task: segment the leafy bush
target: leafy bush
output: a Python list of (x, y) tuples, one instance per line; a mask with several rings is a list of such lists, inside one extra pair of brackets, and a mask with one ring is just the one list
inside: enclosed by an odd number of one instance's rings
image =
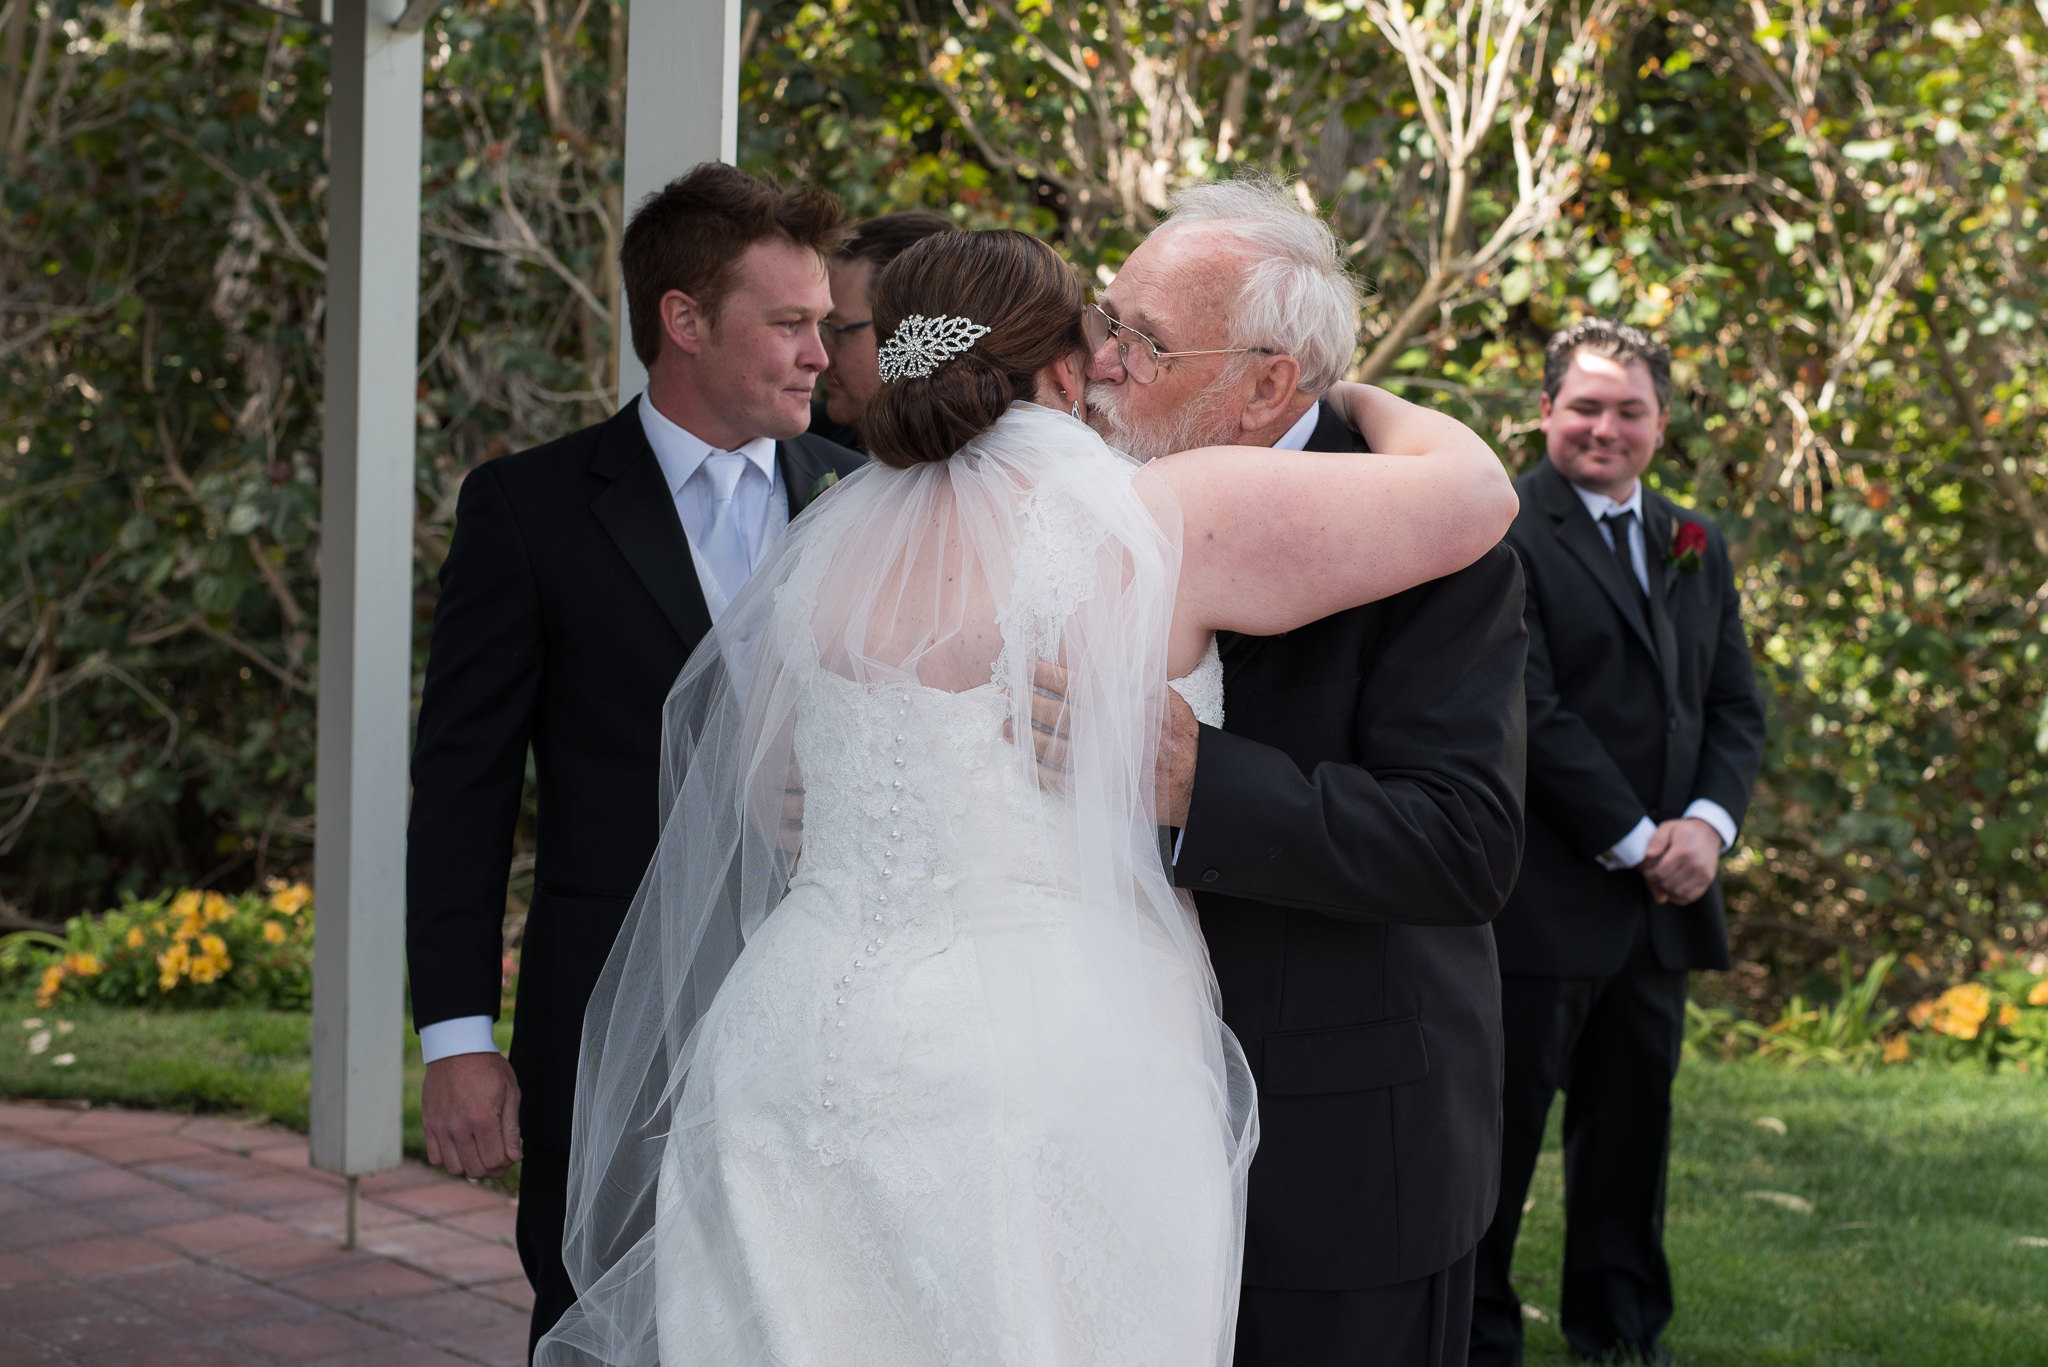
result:
[(2026, 1072), (2048, 1071), (2048, 955), (2036, 955), (2026, 961), (1994, 950), (1975, 977), (1915, 1004), (1907, 1015), (1914, 1036), (1897, 1038), (1893, 1051), (1900, 1059), (1912, 1055), (1950, 1063), (1972, 1063), (1990, 1069), (2009, 1063)]
[(39, 1008), (76, 1000), (185, 1007), (248, 1006), (300, 1011), (310, 1006), (313, 944), (312, 892), (305, 884), (273, 880), (265, 891), (233, 897), (187, 889), (145, 900), (130, 899), (100, 917), (73, 917), (62, 936), (27, 930), (0, 939), (0, 984), (32, 978)]

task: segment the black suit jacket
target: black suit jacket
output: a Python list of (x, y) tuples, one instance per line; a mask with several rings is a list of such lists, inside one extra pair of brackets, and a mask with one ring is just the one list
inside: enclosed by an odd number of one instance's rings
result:
[[(1646, 603), (1568, 481), (1546, 458), (1516, 482), (1523, 506), (1508, 536), (1528, 577), (1529, 832), (1521, 879), (1495, 927), (1503, 972), (1544, 976), (1605, 976), (1619, 971), (1647, 917), (1652, 948), (1665, 969), (1726, 969), (1729, 957), (1719, 881), (1691, 907), (1657, 905), (1638, 871), (1606, 871), (1595, 861), (1648, 815), (1654, 821), (1677, 818), (1696, 797), (1716, 801), (1740, 825), (1761, 760), (1766, 726), (1725, 541), (1713, 524), (1645, 487), (1643, 523), (1651, 592)], [(1697, 572), (1682, 573), (1665, 559), (1679, 519), (1703, 525), (1709, 540)]]
[[(1503, 545), (1464, 571), (1274, 638), (1224, 636), (1226, 727), (1201, 729), (1190, 815), (1175, 867), (1177, 881), (1193, 891), (1222, 992), (1224, 1017), (1243, 1044), (1258, 1085), (1262, 1140), (1251, 1172), (1245, 1279), (1251, 1285), (1312, 1290), (1364, 1289), (1422, 1277), (1446, 1267), (1476, 1245), (1493, 1212), (1499, 1167), (1502, 1050), (1498, 980), (1490, 922), (1513, 885), (1522, 842), (1524, 632), (1520, 567)], [(1324, 406), (1310, 449), (1359, 450), (1363, 443)]]
[[(454, 538), (443, 570), (414, 751), (407, 862), (407, 948), (415, 1023), (498, 1013), (502, 924), (514, 832), (530, 746), (538, 785), (539, 821), (535, 888), (523, 939), (513, 1050), (522, 1090), (522, 1133), (528, 1141), (567, 1151), (583, 1011), (657, 841), (662, 708), (672, 683), (712, 624), (675, 505), (634, 403), (605, 422), (473, 469), (461, 487)], [(852, 473), (861, 458), (809, 435), (778, 444), (777, 461), (795, 515), (827, 472)]]

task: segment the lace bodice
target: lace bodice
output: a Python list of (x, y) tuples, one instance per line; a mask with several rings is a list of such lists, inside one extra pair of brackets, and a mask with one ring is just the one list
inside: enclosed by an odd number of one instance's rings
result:
[(1200, 723), (1216, 728), (1222, 728), (1225, 719), (1223, 670), (1217, 640), (1212, 636), (1203, 659), (1192, 671), (1178, 679), (1169, 681), (1169, 685), (1187, 701)]

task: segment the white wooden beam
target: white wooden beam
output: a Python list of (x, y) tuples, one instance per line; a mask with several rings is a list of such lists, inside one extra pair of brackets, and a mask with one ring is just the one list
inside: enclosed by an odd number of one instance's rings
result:
[(402, 1018), (405, 829), (410, 708), (420, 170), (422, 126), (422, 38), (393, 27), (407, 10), (406, 0), (333, 0), (329, 200), (318, 698), (316, 904), (311, 1121), (312, 1162), (351, 1177), (395, 1166), (401, 1159)]
[[(627, 114), (623, 202), (629, 217), (641, 200), (702, 161), (736, 162), (741, 0), (642, 0), (629, 8)], [(617, 302), (619, 403), (636, 395), (645, 387), (646, 373), (632, 350), (627, 305), (622, 296)]]

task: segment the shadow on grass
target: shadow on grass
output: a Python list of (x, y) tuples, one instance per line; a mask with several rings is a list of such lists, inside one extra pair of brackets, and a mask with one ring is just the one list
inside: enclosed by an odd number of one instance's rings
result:
[[(1667, 1238), (1679, 1309), (1666, 1341), (1681, 1363), (1710, 1367), (1953, 1367), (2048, 1363), (2048, 1248), (2023, 1241), (2048, 1237), (2048, 1084), (2020, 1075), (1892, 1067), (1864, 1077), (1785, 1072), (1762, 1065), (1687, 1062), (1676, 1095)], [(1529, 1324), (1530, 1364), (1567, 1361), (1556, 1321), (1562, 1235), (1558, 1106), (1516, 1259), (1519, 1290), (1549, 1321)], [(1808, 1214), (1751, 1193), (1780, 1193), (1812, 1203)]]

